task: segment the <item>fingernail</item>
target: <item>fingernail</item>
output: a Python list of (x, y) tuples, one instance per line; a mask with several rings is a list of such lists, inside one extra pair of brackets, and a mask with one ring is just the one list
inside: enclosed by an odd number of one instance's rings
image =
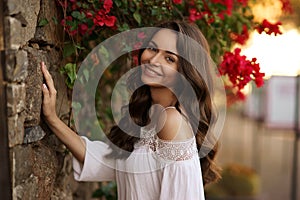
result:
[(47, 88), (46, 84), (43, 84), (43, 87), (46, 88)]
[(45, 64), (43, 60), (42, 62), (42, 67), (45, 69), (47, 69)]

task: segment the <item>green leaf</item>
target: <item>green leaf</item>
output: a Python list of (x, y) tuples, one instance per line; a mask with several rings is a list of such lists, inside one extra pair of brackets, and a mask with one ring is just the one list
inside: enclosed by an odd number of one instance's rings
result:
[(71, 104), (74, 114), (77, 115), (78, 114), (80, 109), (81, 109), (82, 106), (80, 102), (78, 102), (72, 101), (72, 106)]
[(87, 82), (89, 79), (89, 72), (86, 68), (84, 69), (83, 70), (83, 74)]
[(122, 1), (118, 0), (115, 0), (114, 2), (117, 7), (120, 7), (122, 5)]
[(99, 53), (103, 55), (104, 55), (105, 58), (108, 58), (109, 56), (109, 54), (107, 50), (104, 46), (100, 45), (102, 46), (99, 48)]
[(58, 21), (56, 17), (52, 17), (52, 21), (53, 21), (55, 25), (58, 25)]
[(122, 32), (122, 31), (126, 31), (130, 29), (128, 24), (126, 23), (124, 23), (118, 27), (118, 30)]
[(48, 24), (50, 22), (45, 18), (44, 18), (40, 20), (38, 24), (39, 27), (42, 27)]
[(64, 68), (60, 71), (66, 74), (67, 75), (66, 84), (69, 88), (72, 88), (77, 77), (76, 70), (76, 64), (74, 63), (68, 63), (63, 67)]
[(70, 56), (76, 53), (76, 49), (74, 45), (72, 44), (74, 43), (68, 43), (67, 45), (66, 43), (63, 49), (63, 57), (65, 58)]
[(81, 21), (84, 19), (85, 19), (85, 14), (78, 11), (73, 11), (71, 14), (73, 17)]
[(137, 24), (141, 24), (141, 16), (138, 10), (136, 11), (135, 11), (133, 15), (134, 19), (139, 23)]
[(83, 50), (86, 48), (79, 45), (75, 45), (77, 44), (73, 45), (78, 49)]

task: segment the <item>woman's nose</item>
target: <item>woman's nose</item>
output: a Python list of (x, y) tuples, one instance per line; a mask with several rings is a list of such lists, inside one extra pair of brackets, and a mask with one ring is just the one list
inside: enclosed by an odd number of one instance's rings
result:
[(161, 64), (161, 57), (160, 53), (157, 53), (153, 55), (150, 59), (150, 63), (153, 64)]

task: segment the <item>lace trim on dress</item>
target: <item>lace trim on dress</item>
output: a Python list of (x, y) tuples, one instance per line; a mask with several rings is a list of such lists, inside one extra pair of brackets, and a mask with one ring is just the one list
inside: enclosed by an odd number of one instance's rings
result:
[[(145, 146), (147, 146), (160, 157), (167, 160), (178, 161), (187, 160), (191, 159), (194, 155), (198, 153), (198, 150), (197, 150), (195, 137), (182, 141), (169, 141), (163, 140), (159, 138), (154, 134), (152, 133), (156, 131), (152, 129), (147, 130), (142, 127), (141, 130), (141, 134), (144, 134), (137, 144), (136, 143), (136, 147)], [(142, 137), (145, 136), (145, 135), (150, 136), (148, 137)]]

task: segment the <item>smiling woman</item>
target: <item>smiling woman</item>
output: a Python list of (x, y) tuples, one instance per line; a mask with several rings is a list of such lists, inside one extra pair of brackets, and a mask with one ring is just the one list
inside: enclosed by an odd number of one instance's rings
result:
[(163, 29), (154, 35), (153, 39), (149, 43), (148, 48), (145, 49), (141, 55), (142, 72), (142, 76), (141, 78), (144, 83), (153, 87), (157, 86), (158, 87), (163, 84), (168, 86), (172, 86), (177, 78), (178, 62), (176, 43), (177, 38), (176, 33), (168, 29)]
[[(140, 66), (129, 76), (127, 82), (128, 90), (133, 90), (129, 105), (128, 113), (124, 114), (118, 124), (113, 127), (108, 135), (109, 143), (107, 144), (101, 141), (91, 141), (87, 138), (79, 136), (65, 125), (56, 115), (55, 110), (56, 91), (52, 78), (44, 64), (42, 64), (42, 69), (46, 82), (43, 86), (43, 112), (48, 125), (57, 136), (70, 150), (74, 156), (73, 165), (75, 179), (79, 181), (116, 181), (118, 188), (118, 199), (197, 199), (204, 200), (204, 185), (220, 178), (218, 167), (213, 162), (218, 148), (216, 142), (210, 137), (211, 147), (205, 142), (210, 133), (209, 128), (217, 121), (210, 91), (213, 86), (210, 70), (211, 66), (208, 45), (203, 35), (197, 27), (185, 22), (172, 21), (162, 24), (147, 43), (146, 47), (140, 50), (139, 62)], [(189, 39), (197, 42), (201, 49), (196, 51)], [(189, 63), (186, 58), (197, 58), (198, 62)], [(208, 149), (207, 153), (201, 152), (203, 148)], [(189, 87), (193, 89), (195, 95), (191, 94)], [(141, 84), (141, 87), (134, 87)], [(200, 74), (200, 70), (205, 76)]]

